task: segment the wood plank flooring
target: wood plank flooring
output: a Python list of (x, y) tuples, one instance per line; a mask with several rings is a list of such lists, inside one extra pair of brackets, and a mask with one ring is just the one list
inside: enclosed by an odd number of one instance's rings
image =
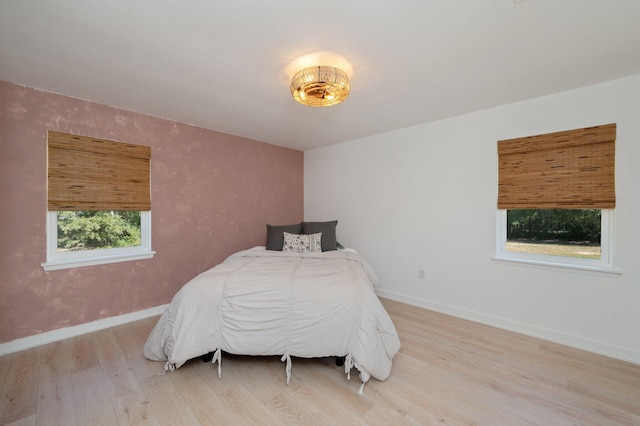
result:
[(354, 369), (352, 380), (347, 380), (343, 368), (336, 366), (333, 357), (313, 360), (294, 358), (290, 385), (286, 384), (285, 367), (278, 357), (253, 357), (222, 355), (222, 379), (217, 378), (217, 365), (192, 360), (176, 371), (159, 376), (164, 364), (145, 360), (141, 349), (157, 317), (128, 324), (0, 357), (0, 425), (239, 425), (421, 425), (442, 424), (465, 425), (640, 425), (640, 366), (597, 355), (413, 307), (398, 302), (382, 300), (400, 333), (402, 347), (395, 359), (391, 377), (385, 383), (373, 379), (368, 382), (362, 395), (358, 394), (360, 382)]

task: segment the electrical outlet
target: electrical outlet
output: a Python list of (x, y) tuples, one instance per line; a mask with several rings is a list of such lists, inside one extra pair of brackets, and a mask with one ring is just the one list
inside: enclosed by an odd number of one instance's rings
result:
[(418, 279), (424, 280), (425, 278), (425, 271), (423, 269), (419, 269), (421, 270), (418, 270)]

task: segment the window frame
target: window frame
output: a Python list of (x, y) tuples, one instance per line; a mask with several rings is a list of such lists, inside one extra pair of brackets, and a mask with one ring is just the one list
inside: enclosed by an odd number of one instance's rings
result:
[(46, 262), (41, 265), (45, 271), (49, 271), (112, 263), (145, 259), (151, 258), (156, 254), (151, 248), (151, 211), (141, 211), (141, 221), (140, 225), (141, 235), (141, 243), (139, 246), (102, 249), (85, 250), (68, 252), (58, 252), (58, 225), (57, 223), (58, 211), (47, 211), (47, 247)]
[(511, 252), (506, 249), (507, 235), (507, 209), (498, 209), (496, 220), (496, 254), (495, 259), (499, 260), (532, 264), (546, 266), (551, 266), (585, 270), (615, 273), (620, 273), (615, 267), (614, 259), (615, 235), (615, 209), (601, 209), (601, 255), (600, 259), (590, 259), (529, 253)]

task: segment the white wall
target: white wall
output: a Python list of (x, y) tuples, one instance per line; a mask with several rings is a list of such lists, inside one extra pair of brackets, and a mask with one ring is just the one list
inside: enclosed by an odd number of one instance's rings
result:
[[(412, 127), (305, 152), (305, 220), (338, 219), (338, 241), (355, 248), (372, 264), (379, 277), (378, 292), (382, 296), (622, 359), (640, 363), (640, 75), (593, 86)], [(617, 122), (616, 160), (616, 266), (623, 274), (617, 275), (514, 264), (491, 260), (495, 252), (497, 177), (496, 144), (498, 140), (597, 125)], [(418, 280), (418, 269), (426, 270), (426, 280)]]

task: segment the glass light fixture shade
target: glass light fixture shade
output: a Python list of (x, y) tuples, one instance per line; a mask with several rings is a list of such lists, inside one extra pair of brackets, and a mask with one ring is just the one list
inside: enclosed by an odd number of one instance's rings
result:
[(329, 66), (312, 66), (304, 69), (295, 74), (292, 80), (290, 88), (292, 94), (295, 100), (303, 105), (314, 106), (329, 106), (337, 104), (343, 101), (348, 97), (350, 90), (350, 83), (348, 77), (345, 72), (337, 68)]

